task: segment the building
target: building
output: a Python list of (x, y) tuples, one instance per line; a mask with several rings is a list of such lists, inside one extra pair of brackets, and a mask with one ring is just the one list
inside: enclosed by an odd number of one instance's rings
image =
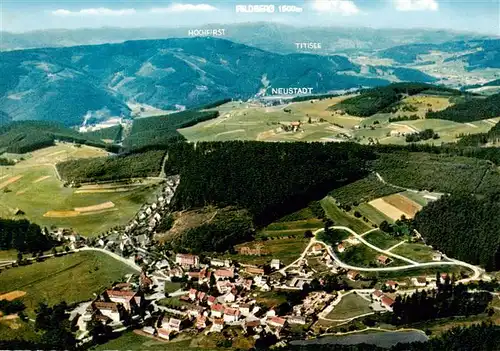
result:
[(222, 332), (224, 325), (224, 320), (220, 319), (214, 319), (211, 327), (210, 332)]
[(270, 326), (278, 328), (283, 328), (285, 325), (286, 324), (286, 320), (283, 318), (281, 317), (275, 316), (267, 319), (267, 324)]
[(110, 318), (113, 322), (118, 322), (121, 320), (120, 315), (117, 304), (113, 302), (108, 302), (96, 301), (91, 304), (88, 308), (91, 312), (99, 313)]
[(341, 242), (339, 245), (338, 243), (337, 250), (340, 254), (341, 253), (345, 251), (345, 247)]
[(234, 308), (227, 308), (224, 310), (224, 314), (223, 318), (224, 322), (228, 323), (232, 323), (238, 321), (240, 315), (240, 311), (238, 309)]
[(234, 291), (230, 291), (228, 292), (222, 296), (223, 300), (223, 302), (228, 303), (234, 302), (236, 299), (236, 294), (232, 292)]
[(392, 307), (394, 303), (394, 300), (384, 295), (381, 299), (381, 306), (387, 309), (387, 310), (392, 312)]
[(383, 264), (381, 265), (386, 265), (390, 263), (391, 261), (392, 260), (388, 257), (384, 255), (379, 255), (377, 258), (378, 263)]
[(214, 318), (222, 318), (224, 311), (224, 306), (220, 304), (213, 304), (211, 307), (211, 316)]
[(198, 315), (196, 319), (196, 328), (199, 329), (205, 329), (207, 327), (206, 323), (207, 317), (202, 315)]
[(288, 316), (287, 318), (287, 322), (290, 324), (296, 324), (305, 325), (306, 323), (306, 318), (302, 316)]
[(192, 288), (189, 291), (188, 296), (190, 300), (194, 301), (196, 298), (197, 294), (197, 290)]
[(383, 292), (379, 290), (374, 290), (376, 291), (373, 291), (371, 295), (373, 299), (373, 300), (378, 301), (380, 301), (383, 295)]
[(181, 320), (173, 318), (170, 318), (169, 322), (168, 323), (168, 328), (173, 331), (180, 332), (181, 328)]
[(411, 279), (414, 286), (423, 287), (427, 285), (427, 281), (425, 277), (419, 276), (421, 277), (413, 278)]
[(141, 288), (146, 290), (150, 288), (150, 287), (153, 283), (152, 279), (151, 279), (148, 277), (147, 276), (143, 270), (140, 275), (140, 284)]
[(159, 337), (166, 340), (170, 340), (170, 339), (172, 335), (172, 331), (168, 329), (163, 328), (159, 328), (157, 331), (158, 333), (158, 337)]
[(351, 270), (347, 272), (347, 275), (348, 279), (349, 279), (353, 281), (357, 280), (359, 278), (360, 274), (359, 272), (354, 270)]
[(393, 290), (396, 290), (398, 286), (398, 282), (392, 280), (388, 280), (387, 282), (386, 280), (385, 286)]
[(230, 279), (234, 278), (234, 270), (232, 269), (219, 269), (214, 272), (214, 276), (216, 280), (223, 279)]
[(441, 261), (442, 259), (442, 254), (440, 253), (437, 253), (433, 254), (432, 260), (435, 261)]
[(130, 312), (132, 308), (139, 305), (141, 300), (140, 296), (136, 296), (136, 292), (130, 291), (110, 290), (106, 290), (106, 294), (111, 302), (118, 303), (122, 304), (126, 310)]
[(210, 295), (209, 297), (208, 295), (207, 302), (208, 306), (212, 306), (215, 303), (216, 299), (215, 297)]
[(199, 257), (195, 255), (187, 254), (176, 254), (176, 256), (175, 263), (180, 265), (184, 267), (197, 267), (199, 264)]
[(272, 259), (270, 264), (270, 268), (275, 270), (279, 270), (280, 269), (280, 265), (281, 263), (279, 259)]
[(315, 255), (321, 254), (324, 248), (323, 247), (321, 244), (316, 244), (314, 245), (313, 245), (310, 251), (310, 254)]
[(149, 326), (146, 326), (142, 328), (142, 331), (148, 334), (154, 335), (155, 334), (155, 330), (154, 328)]

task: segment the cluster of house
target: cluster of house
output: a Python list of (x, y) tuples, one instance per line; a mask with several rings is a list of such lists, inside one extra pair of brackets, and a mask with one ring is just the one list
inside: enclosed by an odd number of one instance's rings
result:
[(145, 302), (143, 294), (139, 292), (136, 286), (130, 283), (120, 283), (115, 285), (111, 288), (107, 289), (90, 302), (83, 305), (84, 309), (79, 311), (74, 317), (75, 323), (81, 331), (88, 331), (88, 324), (92, 321), (108, 325), (115, 329), (123, 327), (123, 320), (137, 320), (141, 318), (140, 314)]
[(134, 218), (125, 228), (126, 233), (134, 235), (142, 235), (150, 233), (153, 233), (156, 228), (160, 223), (165, 212), (165, 208), (169, 205), (174, 195), (176, 189), (180, 182), (180, 177), (176, 175), (167, 178), (165, 186), (157, 197), (155, 201), (143, 205)]

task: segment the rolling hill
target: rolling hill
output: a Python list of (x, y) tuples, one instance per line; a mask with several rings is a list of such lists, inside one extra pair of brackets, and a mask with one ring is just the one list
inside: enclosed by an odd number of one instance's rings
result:
[(229, 97), (236, 99), (247, 99), (274, 87), (312, 87), (314, 94), (362, 86), (369, 87), (385, 85), (391, 80), (409, 77), (422, 81), (429, 81), (429, 76), (415, 72), (395, 70), (389, 74), (383, 73), (379, 79), (376, 73), (365, 76), (360, 65), (355, 64), (343, 56), (325, 56), (306, 54), (295, 54), (281, 55), (225, 40), (212, 38), (176, 39), (132, 41), (116, 44), (11, 51), (0, 53), (0, 68), (5, 74), (0, 85), (0, 110), (8, 114), (12, 120), (56, 120), (67, 126), (74, 126), (112, 116), (127, 116), (131, 113), (126, 103), (130, 101), (149, 105), (166, 110), (174, 110), (198, 106)]

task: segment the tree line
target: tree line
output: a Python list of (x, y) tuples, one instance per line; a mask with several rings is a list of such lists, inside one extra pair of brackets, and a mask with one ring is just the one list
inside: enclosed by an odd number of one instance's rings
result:
[(24, 219), (20, 220), (0, 219), (0, 249), (3, 250), (15, 249), (21, 252), (38, 252), (47, 250), (52, 247), (52, 243), (39, 226)]
[(452, 257), (474, 264), (482, 265), (488, 270), (498, 270), (500, 266), (500, 215), (500, 198), (498, 194), (479, 198), (473, 195), (458, 195), (444, 196), (440, 200), (430, 203), (416, 214), (413, 222), (418, 231), (424, 236), (426, 243), (435, 247)]
[(430, 112), (426, 113), (426, 118), (433, 119), (440, 119), (449, 120), (461, 123), (471, 122), (500, 116), (500, 93), (483, 98), (474, 97), (446, 108), (445, 110)]

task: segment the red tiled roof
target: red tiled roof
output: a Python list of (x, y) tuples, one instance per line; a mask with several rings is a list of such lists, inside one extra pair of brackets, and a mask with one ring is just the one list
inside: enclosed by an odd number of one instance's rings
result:
[(377, 296), (378, 297), (382, 296), (383, 294), (383, 292), (379, 290), (375, 290), (373, 293), (373, 295)]
[(105, 309), (114, 311), (118, 311), (117, 304), (113, 302), (106, 302), (98, 301), (93, 303), (94, 307), (101, 310), (101, 309)]
[(207, 300), (209, 301), (207, 302), (213, 302), (217, 299), (213, 296), (209, 296)]
[(240, 312), (238, 309), (232, 308), (227, 308), (224, 310), (224, 314), (237, 316), (241, 313)]
[(381, 299), (381, 303), (385, 305), (390, 307), (390, 305), (391, 307), (393, 303), (394, 305), (394, 300), (384, 295)]
[(215, 271), (215, 275), (222, 277), (227, 277), (231, 278), (234, 277), (234, 271), (226, 269), (220, 269), (222, 270), (217, 270)]
[(286, 320), (283, 318), (275, 316), (276, 317), (271, 317), (267, 320), (269, 321), (276, 324), (283, 325), (285, 324)]
[(211, 310), (213, 311), (217, 311), (222, 312), (224, 311), (224, 306), (220, 304), (215, 304), (211, 306)]

